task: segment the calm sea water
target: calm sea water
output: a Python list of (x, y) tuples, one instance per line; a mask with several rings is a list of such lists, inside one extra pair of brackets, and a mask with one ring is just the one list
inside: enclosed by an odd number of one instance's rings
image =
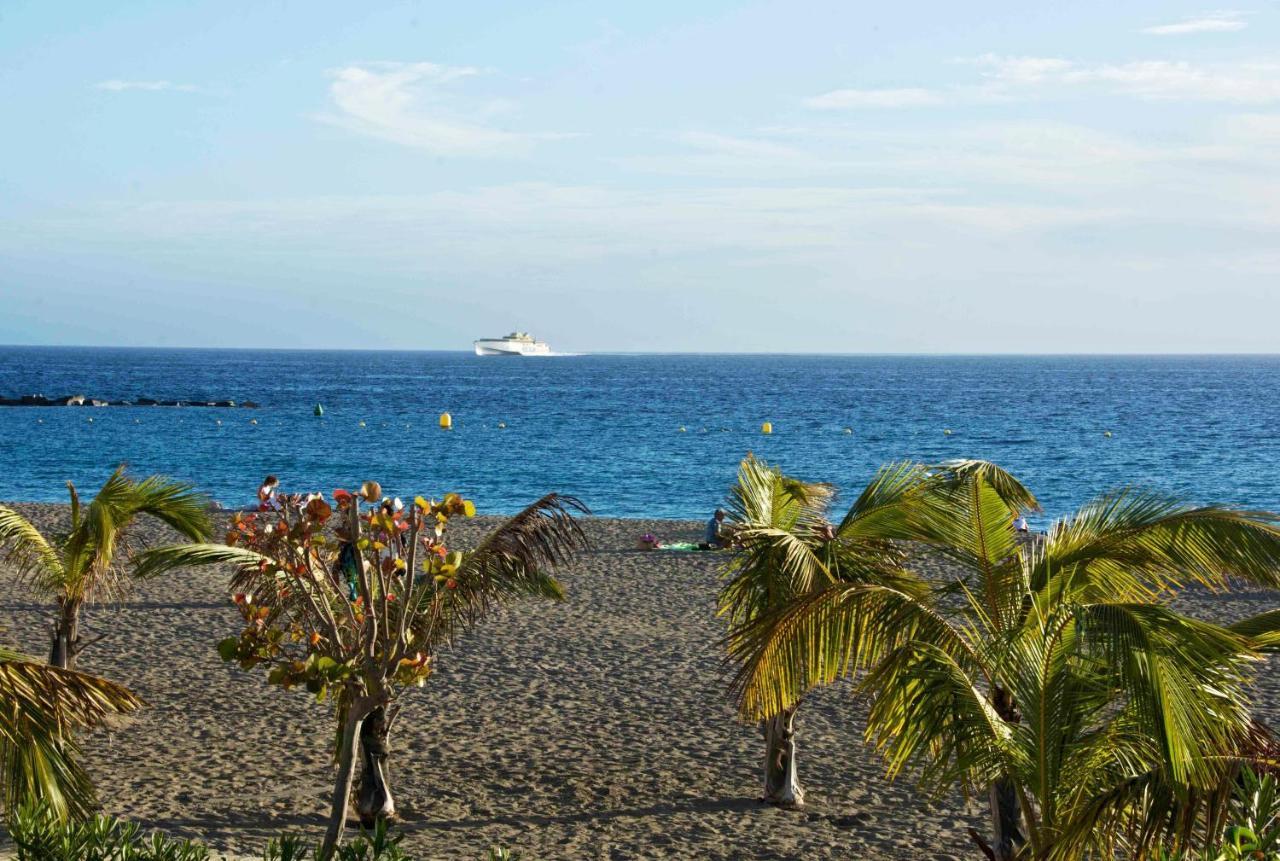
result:
[[(462, 353), (162, 350), (0, 347), (0, 395), (81, 393), (96, 397), (258, 401), (259, 410), (175, 408), (0, 408), (0, 500), (65, 500), (65, 480), (92, 489), (121, 461), (138, 474), (161, 472), (193, 482), (226, 505), (248, 504), (263, 474), (276, 473), (287, 490), (330, 489), (377, 477), (389, 493), (436, 495), (453, 489), (474, 499), (483, 512), (510, 513), (550, 489), (576, 494), (600, 515), (703, 517), (722, 499), (741, 457), (750, 450), (802, 477), (831, 481), (852, 495), (885, 460), (967, 457), (993, 459), (1014, 471), (1040, 496), (1048, 515), (1064, 514), (1096, 494), (1126, 484), (1152, 486), (1197, 500), (1280, 510), (1280, 357), (940, 357), (603, 355), (524, 359), (480, 358)], [(447, 409), (455, 419), (452, 431), (438, 429), (437, 416)], [(311, 415), (316, 402), (325, 406), (323, 419)], [(759, 432), (763, 421), (773, 422), (772, 436)]]

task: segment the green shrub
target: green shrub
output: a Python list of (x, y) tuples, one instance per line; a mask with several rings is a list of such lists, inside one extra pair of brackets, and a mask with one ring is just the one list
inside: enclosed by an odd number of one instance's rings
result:
[[(168, 837), (158, 832), (143, 836), (138, 825), (102, 815), (80, 822), (65, 822), (46, 805), (26, 804), (17, 809), (7, 824), (16, 849), (15, 861), (208, 861), (212, 857), (209, 849), (195, 842)], [(362, 831), (360, 836), (337, 849), (335, 861), (417, 861), (399, 847), (404, 834), (392, 834), (386, 822), (381, 819), (372, 831)], [(315, 857), (312, 847), (299, 835), (283, 835), (268, 842), (262, 861), (307, 861)], [(487, 852), (486, 861), (521, 861), (521, 855), (505, 848), (493, 847)]]
[(1280, 861), (1280, 785), (1274, 775), (1268, 774), (1260, 776), (1247, 769), (1241, 773), (1238, 786), (1229, 806), (1229, 824), (1225, 827), (1221, 840), (1214, 845), (1207, 846), (1198, 854), (1191, 853), (1175, 854), (1164, 850), (1160, 855), (1160, 861)]
[(208, 849), (192, 841), (170, 838), (158, 833), (143, 837), (137, 825), (101, 815), (79, 822), (67, 822), (60, 819), (51, 807), (29, 803), (17, 808), (7, 824), (16, 849), (16, 861), (207, 861), (210, 856)]

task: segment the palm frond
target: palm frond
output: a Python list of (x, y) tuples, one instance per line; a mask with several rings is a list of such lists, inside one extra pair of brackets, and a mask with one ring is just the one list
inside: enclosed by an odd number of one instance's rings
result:
[(733, 682), (742, 716), (751, 720), (775, 715), (793, 706), (809, 689), (851, 675), (856, 669), (874, 665), (882, 656), (915, 635), (961, 653), (968, 650), (964, 635), (919, 596), (875, 582), (842, 582), (808, 594), (795, 596), (792, 600), (731, 629), (724, 641), (731, 661), (740, 665)]
[(19, 578), (31, 584), (34, 588), (45, 591), (50, 585), (61, 581), (63, 569), (59, 555), (40, 532), (29, 520), (10, 508), (0, 506), (0, 551), (6, 561), (13, 565)]
[[(1035, 498), (1018, 492), (1015, 479), (992, 465), (976, 461), (951, 462), (948, 469), (931, 479), (929, 486), (913, 503), (915, 539), (958, 567), (978, 601), (985, 622), (998, 630), (1016, 625), (1023, 604), (1024, 578), (1020, 546), (1013, 524), (1014, 515)], [(988, 481), (994, 476), (999, 484)]]
[(78, 762), (79, 749), (75, 740), (75, 731), (97, 727), (110, 716), (130, 713), (144, 705), (140, 698), (117, 684), (90, 675), (55, 668), (0, 647), (0, 777), (6, 810), (11, 811), (26, 800), (42, 801), (63, 818), (86, 816), (96, 804), (92, 782)]
[[(1211, 506), (1195, 507), (1156, 492), (1126, 489), (1102, 496), (1082, 508), (1077, 514), (1054, 525), (1046, 544), (1046, 562), (1055, 570), (1071, 570), (1082, 586), (1085, 578), (1096, 587), (1096, 594), (1137, 600), (1150, 599), (1192, 581), (1216, 589), (1228, 588), (1233, 578), (1273, 588), (1280, 587), (1280, 522), (1274, 514)], [(1038, 576), (1035, 585), (1044, 584), (1045, 576)]]
[(59, 591), (70, 597), (88, 599), (111, 591), (112, 567), (120, 528), (126, 520), (124, 514), (132, 485), (121, 465), (115, 469), (89, 504), (83, 507), (78, 524), (68, 536), (62, 547), (64, 575)]
[(744, 528), (772, 528), (790, 531), (802, 524), (824, 524), (826, 510), (834, 494), (834, 489), (828, 484), (806, 482), (789, 476), (749, 453), (740, 464), (737, 481), (730, 492), (727, 505), (731, 523)]
[(729, 520), (737, 550), (724, 567), (725, 584), (718, 597), (719, 612), (736, 624), (748, 620), (796, 595), (831, 584), (836, 578), (829, 564), (832, 555), (825, 550), (830, 539), (825, 514), (834, 490), (829, 485), (807, 483), (789, 476), (749, 454), (739, 466), (738, 480), (729, 495)]
[(991, 487), (1012, 512), (1041, 511), (1040, 504), (1032, 492), (1010, 473), (992, 462), (968, 459), (954, 459), (938, 464), (935, 468), (934, 480), (963, 484), (979, 481)]
[(1110, 672), (1144, 734), (1158, 743), (1163, 767), (1173, 784), (1185, 786), (1202, 785), (1214, 778), (1209, 755), (1236, 747), (1252, 725), (1245, 688), (1258, 655), (1249, 639), (1227, 629), (1181, 615), (1165, 607), (1152, 604), (1096, 604), (1079, 606), (1075, 611), (1082, 642)]
[(883, 465), (853, 503), (837, 528), (837, 535), (843, 542), (854, 543), (865, 541), (908, 540), (916, 538), (911, 526), (912, 509), (907, 503), (926, 487), (932, 476), (928, 468), (922, 464), (909, 461), (902, 461)]
[(552, 493), (541, 498), (488, 534), (474, 550), (464, 554), (462, 563), (453, 576), (454, 586), (447, 590), (422, 590), (418, 601), (437, 604), (438, 613), (420, 611), (415, 616), (415, 626), (419, 633), (437, 641), (447, 641), (485, 617), (505, 598), (519, 596), (542, 597), (560, 601), (564, 595), (563, 587), (549, 572), (566, 563), (574, 553), (590, 545), (574, 515), (591, 513), (582, 502), (571, 496)]
[(248, 567), (256, 569), (259, 564), (268, 560), (259, 553), (240, 547), (212, 544), (182, 544), (156, 547), (140, 552), (133, 557), (132, 574), (136, 579), (145, 580), (157, 577), (177, 569), (201, 567), (211, 565), (232, 565), (238, 570)]
[(1263, 651), (1272, 652), (1280, 651), (1280, 609), (1276, 609), (1239, 620), (1227, 626), (1232, 632), (1253, 639), (1256, 647)]
[(126, 515), (128, 519), (139, 514), (149, 515), (162, 521), (190, 540), (200, 542), (206, 541), (210, 536), (212, 528), (209, 515), (209, 501), (206, 496), (196, 491), (192, 485), (172, 480), (161, 475), (153, 475), (132, 484)]
[(958, 783), (966, 787), (980, 786), (1006, 774), (1026, 771), (1022, 750), (1014, 739), (1016, 727), (1002, 718), (990, 702), (987, 693), (975, 686), (971, 668), (955, 653), (923, 641), (912, 640), (894, 649), (870, 673), (859, 688), (873, 696), (866, 727), (867, 737), (885, 757), (890, 778), (908, 769), (919, 772), (921, 784), (936, 794)]

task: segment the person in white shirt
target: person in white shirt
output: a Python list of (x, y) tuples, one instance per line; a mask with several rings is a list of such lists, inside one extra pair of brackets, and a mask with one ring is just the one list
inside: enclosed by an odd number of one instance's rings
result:
[(267, 475), (257, 492), (259, 511), (278, 511), (281, 507), (277, 494), (279, 479), (273, 475)]

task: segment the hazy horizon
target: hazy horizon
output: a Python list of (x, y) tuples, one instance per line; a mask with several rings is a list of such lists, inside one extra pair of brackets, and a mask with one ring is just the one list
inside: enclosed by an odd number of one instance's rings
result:
[[(945, 358), (949, 357), (1038, 358), (1233, 358), (1280, 358), (1280, 351), (1226, 352), (1024, 352), (961, 351), (947, 352), (911, 351), (856, 352), (844, 351), (791, 351), (727, 350), (707, 351), (685, 350), (598, 350), (574, 352), (554, 352), (545, 356), (519, 357), (482, 357), (487, 359), (536, 362), (541, 359), (570, 358), (590, 356), (738, 356), (749, 357), (788, 356), (893, 358), (898, 357)], [(85, 344), (11, 343), (0, 345), (0, 349), (134, 350), (280, 352), (370, 352), (472, 354), (472, 348), (443, 347), (439, 348), (404, 347), (320, 347), (131, 344)]]
[(0, 341), (13, 344), (467, 350), (472, 340), (524, 327), (562, 352), (853, 354), (858, 355), (1268, 355), (1278, 350), (1273, 321), (1280, 316), (1280, 9), (1264, 4), (1215, 11), (1198, 2), (1081, 3), (1036, 9), (1008, 2), (856, 8), (836, 0), (627, 4), (391, 4), (370, 10), (337, 3), (128, 3), (69, 8), (15, 0), (0, 19), (0, 92), (11, 134), (0, 137)]

